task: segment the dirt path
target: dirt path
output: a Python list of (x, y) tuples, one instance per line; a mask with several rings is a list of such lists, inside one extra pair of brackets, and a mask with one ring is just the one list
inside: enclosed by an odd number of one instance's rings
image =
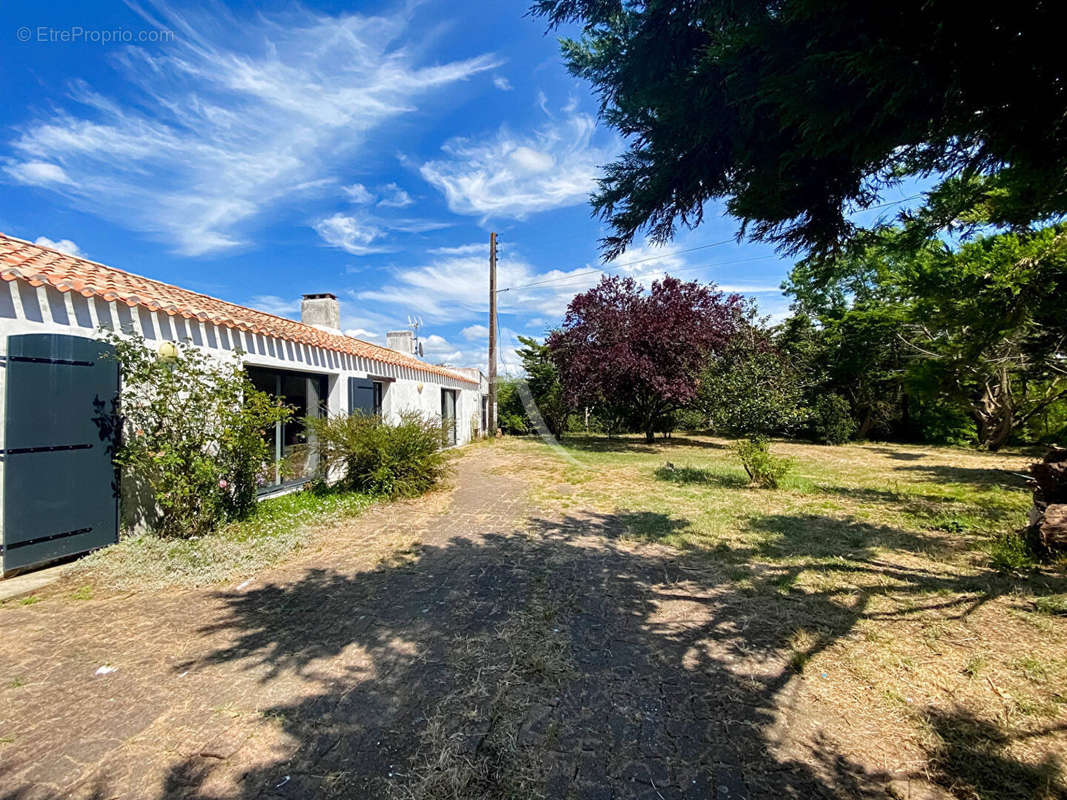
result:
[(0, 609), (0, 797), (205, 798), (416, 797), (458, 797), (695, 798), (883, 796), (889, 779), (852, 764), (830, 748), (824, 760), (794, 757), (780, 732), (789, 697), (787, 673), (772, 643), (745, 632), (744, 597), (724, 593), (712, 569), (665, 549), (619, 543), (620, 520), (599, 514), (544, 520), (526, 502), (524, 484), (493, 473), (501, 456), (482, 446), (459, 458), (454, 490), (419, 502), (377, 508), (326, 535), (323, 545), (246, 586), (70, 601), (59, 590), (37, 605)]

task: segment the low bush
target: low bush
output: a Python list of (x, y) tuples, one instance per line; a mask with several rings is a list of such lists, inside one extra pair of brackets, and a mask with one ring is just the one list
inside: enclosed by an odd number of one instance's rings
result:
[(822, 395), (816, 400), (813, 411), (812, 424), (813, 431), (818, 441), (831, 445), (839, 445), (848, 442), (856, 431), (856, 424), (851, 415), (850, 403), (840, 395), (831, 393)]
[(791, 468), (792, 464), (790, 460), (774, 456), (770, 453), (769, 444), (765, 437), (754, 437), (737, 443), (736, 449), (744, 468), (752, 483), (763, 488), (777, 488), (781, 480)]
[(1033, 568), (1037, 563), (1029, 542), (1024, 534), (1020, 532), (1010, 532), (1000, 534), (994, 538), (989, 547), (990, 561), (993, 568), (1002, 573), (1008, 574)]
[(306, 419), (308, 429), (320, 447), (324, 476), (340, 475), (340, 483), (357, 491), (393, 497), (418, 495), (434, 487), (447, 472), (448, 456), (442, 449), (446, 441), (440, 420), (414, 412), (405, 412), (397, 425), (386, 424), (379, 416), (358, 414)]

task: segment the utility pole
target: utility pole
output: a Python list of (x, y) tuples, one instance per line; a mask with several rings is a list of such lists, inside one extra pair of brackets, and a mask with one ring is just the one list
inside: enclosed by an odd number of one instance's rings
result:
[(489, 390), (487, 416), (487, 435), (495, 439), (497, 428), (496, 412), (497, 392), (497, 292), (496, 283), (497, 235), (493, 231), (490, 235), (489, 275), (489, 352), (488, 375)]

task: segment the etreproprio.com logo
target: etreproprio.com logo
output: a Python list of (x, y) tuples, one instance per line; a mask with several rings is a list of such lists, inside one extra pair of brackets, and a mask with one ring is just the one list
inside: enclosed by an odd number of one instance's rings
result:
[(16, 40), (25, 43), (55, 43), (62, 44), (75, 43), (108, 44), (164, 43), (174, 41), (175, 37), (174, 31), (156, 28), (137, 30), (122, 28), (88, 28), (80, 26), (72, 26), (63, 28), (48, 26), (21, 26), (16, 31)]

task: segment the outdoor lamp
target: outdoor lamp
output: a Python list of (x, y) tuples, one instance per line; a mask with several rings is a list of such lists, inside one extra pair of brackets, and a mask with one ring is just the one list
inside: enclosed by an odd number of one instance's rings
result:
[(175, 343), (171, 341), (163, 341), (158, 347), (157, 352), (159, 359), (166, 362), (175, 362), (178, 358), (178, 349)]

